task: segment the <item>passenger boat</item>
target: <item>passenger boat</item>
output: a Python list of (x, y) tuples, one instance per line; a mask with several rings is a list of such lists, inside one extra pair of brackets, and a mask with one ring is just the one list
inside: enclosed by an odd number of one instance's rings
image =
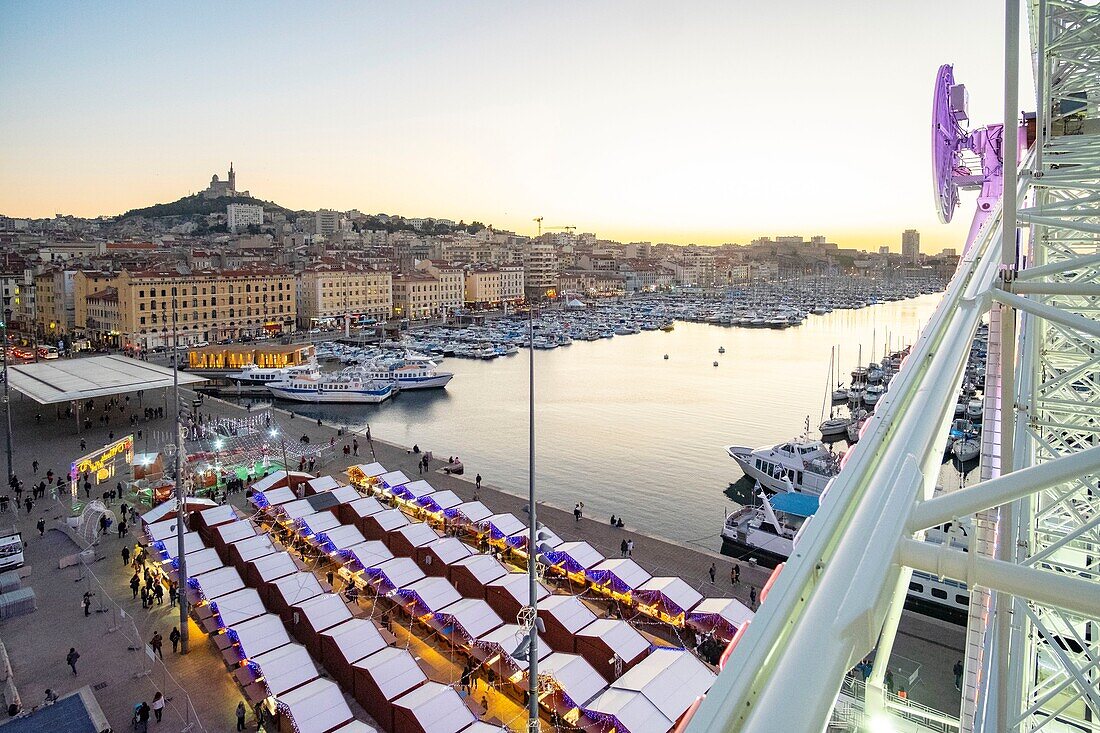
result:
[(822, 441), (802, 438), (770, 447), (752, 448), (740, 446), (728, 446), (726, 450), (728, 455), (735, 460), (745, 473), (764, 488), (774, 493), (797, 492), (820, 495), (833, 477), (839, 473), (841, 456), (828, 449)]
[[(401, 359), (387, 364), (383, 361), (377, 361), (364, 365), (347, 369), (344, 373), (374, 380), (387, 381), (394, 380), (401, 390), (415, 390), (444, 388), (454, 376), (452, 372), (440, 371), (435, 361), (418, 359)], [(493, 357), (500, 355), (491, 347), (485, 347), (488, 353), (492, 353)]]
[(284, 381), (266, 385), (275, 398), (301, 402), (316, 403), (375, 404), (380, 403), (397, 393), (399, 389), (396, 382), (366, 378), (355, 374), (337, 373), (337, 374), (313, 376), (296, 376)]
[(239, 371), (226, 374), (227, 379), (242, 386), (262, 386), (285, 380), (298, 375), (315, 376), (320, 372), (315, 361), (305, 364), (280, 368), (266, 368), (251, 364), (242, 367)]

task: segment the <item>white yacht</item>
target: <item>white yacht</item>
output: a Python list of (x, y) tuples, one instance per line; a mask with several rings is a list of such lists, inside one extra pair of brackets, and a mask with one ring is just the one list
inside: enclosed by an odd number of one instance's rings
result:
[(270, 392), (277, 398), (299, 402), (320, 403), (344, 403), (349, 404), (380, 403), (397, 393), (399, 388), (396, 382), (367, 378), (360, 375), (344, 373), (312, 376), (298, 375), (287, 380), (267, 385)]
[(820, 441), (801, 438), (771, 447), (752, 448), (740, 446), (727, 446), (726, 451), (749, 477), (771, 492), (796, 492), (819, 495), (823, 492), (831, 479), (840, 472), (840, 454), (833, 453)]
[(403, 359), (389, 365), (378, 361), (344, 370), (346, 374), (384, 381), (394, 380), (401, 390), (435, 389), (445, 387), (454, 376), (451, 372), (440, 371), (435, 361), (418, 359)]
[(315, 376), (320, 372), (316, 362), (310, 362), (305, 364), (280, 368), (266, 368), (251, 364), (242, 367), (239, 371), (226, 374), (226, 378), (242, 386), (262, 386), (280, 381), (284, 381), (298, 375)]

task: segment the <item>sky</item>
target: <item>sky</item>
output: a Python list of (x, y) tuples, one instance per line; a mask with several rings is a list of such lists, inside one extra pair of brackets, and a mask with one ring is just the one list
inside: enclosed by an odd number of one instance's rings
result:
[[(482, 222), (522, 233), (535, 233), (534, 217), (616, 240), (716, 244), (770, 235), (824, 235), (843, 246), (899, 248), (902, 229), (920, 229), (924, 252), (960, 246), (973, 209), (970, 193), (950, 226), (939, 223), (933, 203), (929, 156), (931, 90), (937, 67), (949, 61), (970, 92), (971, 118), (977, 125), (1000, 121), (1003, 95), (1003, 4), (992, 0), (903, 2), (789, 0), (783, 3), (713, 2), (320, 2), (81, 3), (0, 1), (0, 214), (28, 217), (113, 214), (195, 193), (234, 162), (238, 187), (292, 209), (329, 208)], [(1032, 109), (1029, 66), (1020, 106)]]

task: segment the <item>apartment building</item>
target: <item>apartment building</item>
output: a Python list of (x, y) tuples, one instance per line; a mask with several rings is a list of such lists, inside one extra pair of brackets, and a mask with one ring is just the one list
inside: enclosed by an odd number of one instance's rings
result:
[(525, 254), (524, 266), (525, 276), (525, 287), (529, 294), (536, 295), (545, 295), (547, 291), (558, 289), (558, 261), (555, 247), (550, 241), (532, 241), (528, 244)]
[(416, 271), (394, 275), (392, 279), (394, 315), (401, 318), (408, 318), (413, 320), (437, 317), (462, 306), (464, 294), (464, 274), (461, 268), (433, 264), (429, 261), (419, 263)]
[(246, 231), (249, 226), (262, 226), (264, 213), (262, 206), (236, 203), (227, 205), (227, 227), (229, 231), (234, 233)]
[(524, 268), (516, 266), (505, 266), (497, 267), (480, 263), (465, 267), (464, 273), (464, 301), (467, 306), (476, 308), (499, 307), (506, 303), (515, 304), (522, 302), (525, 296), (524, 285)]
[(389, 318), (393, 310), (392, 277), (390, 272), (348, 265), (342, 267), (328, 266), (322, 264), (309, 267), (297, 276), (297, 316), (299, 327), (308, 328), (324, 324), (342, 323), (344, 316), (349, 315), (353, 321), (365, 318), (385, 320)]

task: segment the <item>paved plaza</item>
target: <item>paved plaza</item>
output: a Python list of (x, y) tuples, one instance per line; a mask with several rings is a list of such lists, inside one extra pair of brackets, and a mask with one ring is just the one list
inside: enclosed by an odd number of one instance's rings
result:
[[(29, 512), (0, 514), (2, 525), (16, 524), (26, 540), (27, 577), (23, 583), (34, 588), (38, 598), (38, 611), (0, 623), (0, 638), (7, 648), (23, 704), (27, 707), (40, 703), (47, 687), (63, 694), (84, 685), (91, 685), (115, 730), (128, 730), (133, 706), (161, 689), (170, 700), (160, 730), (180, 730), (195, 717), (206, 731), (235, 730), (234, 708), (241, 697), (219, 656), (192, 622), (192, 653), (175, 657), (166, 642), (164, 662), (150, 660), (145, 645), (157, 629), (167, 639), (179, 613), (166, 603), (144, 612), (127, 587), (129, 572), (119, 556), (123, 542), (112, 534), (99, 542), (96, 562), (58, 569), (60, 559), (77, 551), (76, 545), (54, 526), (70, 513), (66, 496), (54, 501), (49, 495)], [(159, 450), (171, 432), (170, 419), (142, 421), (132, 429), (128, 416), (148, 406), (168, 406), (161, 393), (123, 401), (124, 413), (114, 412), (108, 425), (97, 423), (78, 434), (75, 422), (50, 406), (40, 406), (19, 395), (12, 394), (14, 470), (29, 488), (50, 469), (64, 475), (73, 459), (81, 454), (80, 439), (85, 439), (89, 450), (141, 428), (136, 451)], [(679, 575), (706, 596), (736, 596), (748, 605), (750, 588), (761, 589), (770, 572), (741, 561), (741, 583), (730, 584), (732, 559), (626, 529), (612, 528), (605, 517), (574, 519), (571, 508), (539, 504), (539, 518), (565, 540), (585, 540), (609, 557), (618, 557), (622, 539), (634, 540), (633, 559), (654, 575)], [(962, 647), (963, 628), (906, 613), (894, 653), (923, 665), (919, 680), (910, 691), (911, 698), (954, 715), (959, 705), (950, 670)], [(337, 435), (336, 429), (277, 409), (273, 415), (287, 436), (307, 435), (312, 443), (326, 445), (336, 437), (336, 451), (316, 473), (341, 475), (348, 465), (372, 461), (371, 450), (363, 435)], [(474, 498), (474, 474), (492, 477), (492, 466), (467, 466), (463, 477), (441, 473), (448, 446), (424, 446), (438, 457), (425, 478), (438, 489), (450, 489), (466, 500)], [(477, 497), (493, 510), (525, 518), (525, 487), (499, 487), (483, 484)], [(418, 479), (418, 455), (374, 435), (374, 458), (388, 468)], [(241, 417), (245, 409), (207, 396), (201, 408), (202, 413)], [(79, 650), (78, 675), (74, 678), (63, 660), (70, 646)], [(357, 436), (360, 456), (345, 457), (340, 448)], [(85, 591), (94, 593), (91, 616), (85, 617), (80, 602)], [(48, 530), (41, 539), (35, 525), (39, 518), (46, 518)], [(361, 709), (346, 695), (354, 713), (368, 721)], [(499, 710), (500, 718), (513, 718), (514, 710)], [(716, 583), (708, 577), (712, 562), (716, 565)], [(243, 508), (243, 493), (230, 498)], [(32, 461), (40, 462), (37, 476), (32, 472)]]

